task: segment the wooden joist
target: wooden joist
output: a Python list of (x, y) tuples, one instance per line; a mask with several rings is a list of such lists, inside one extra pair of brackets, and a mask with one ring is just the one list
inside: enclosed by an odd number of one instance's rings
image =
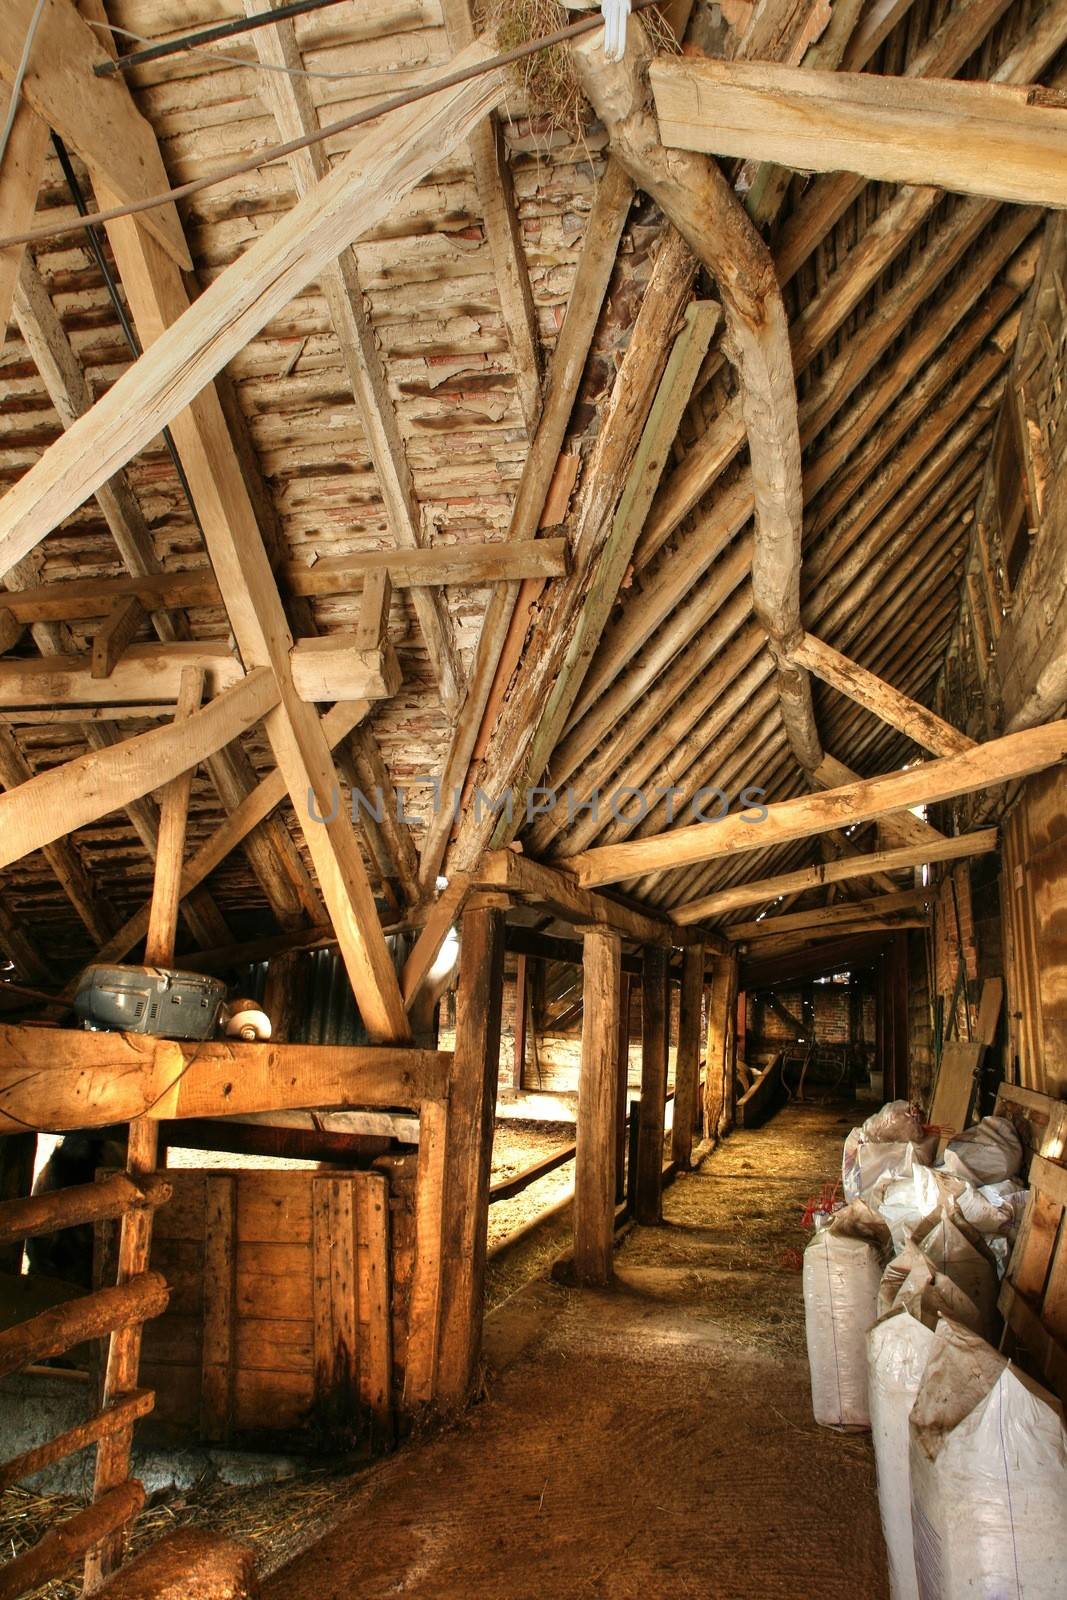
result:
[[(413, 549), (379, 550), (319, 558), (312, 563), (284, 562), (278, 572), (284, 593), (301, 598), (343, 596), (361, 588), (375, 573), (387, 572), (394, 588), (413, 589), (440, 585), (506, 583), (522, 579), (557, 577), (567, 572), (568, 552), (564, 538), (464, 544)], [(224, 603), (211, 569), (197, 568), (170, 573), (147, 573), (107, 579), (72, 578), (34, 588), (21, 589), (3, 597), (3, 605), (18, 623), (83, 620), (107, 615), (115, 603), (133, 596), (149, 611), (204, 606), (221, 607)]]
[[(105, 677), (95, 674), (91, 660), (81, 656), (52, 655), (39, 658), (7, 658), (0, 661), (0, 706), (7, 710), (54, 706), (123, 705), (173, 707), (177, 700), (182, 673), (190, 667), (203, 670), (209, 695), (234, 690), (246, 679), (241, 663), (227, 643), (181, 641), (174, 643), (129, 645)], [(358, 651), (351, 633), (297, 641), (288, 654), (290, 674), (297, 697), (307, 702), (366, 701), (391, 697), (398, 687), (398, 668), (391, 650)]]
[(756, 880), (718, 891), (670, 910), (671, 918), (684, 926), (732, 911), (825, 885), (940, 861), (964, 858), (996, 851), (998, 837), (997, 830), (992, 828), (920, 846), (882, 850), (865, 855), (850, 855), (838, 860), (830, 860), (771, 878)]
[[(683, 934), (681, 929), (647, 911), (641, 911), (607, 897), (590, 893), (576, 885), (569, 871), (536, 862), (511, 850), (487, 853), (471, 876), (473, 884), (480, 888), (505, 892), (520, 900), (549, 910), (562, 920), (578, 927), (598, 925), (618, 932), (622, 937), (642, 944), (665, 948), (709, 937)], [(712, 936), (712, 943), (724, 950), (727, 945), (716, 936)]]
[(250, 674), (186, 720), (150, 730), (104, 752), (87, 754), (41, 774), (0, 797), (0, 865), (5, 865), (129, 803), (192, 768), (260, 720), (278, 701), (278, 689), (270, 673), (262, 668)]
[(662, 57), (651, 66), (650, 74), (663, 142), (673, 148), (778, 162), (802, 171), (850, 171), (886, 183), (928, 185), (1020, 203), (1067, 207), (1067, 109), (1059, 98), (1042, 90), (981, 82), (884, 77), (838, 72), (813, 72), (771, 62)]
[(646, 872), (670, 870), (740, 851), (761, 849), (943, 800), (989, 788), (1061, 763), (1067, 756), (1067, 722), (1061, 721), (992, 741), (956, 756), (942, 758), (889, 774), (771, 805), (764, 818), (734, 814), (719, 822), (691, 824), (660, 835), (585, 851), (565, 863), (583, 887), (625, 880)]
[(0, 1133), (16, 1132), (28, 1125), (49, 1132), (104, 1126), (145, 1116), (155, 1121), (288, 1110), (410, 1106), (446, 1096), (451, 1054), (395, 1046), (357, 1047), (234, 1043), (230, 1041), (174, 1042), (139, 1035), (0, 1026)]
[(935, 713), (912, 699), (810, 633), (806, 633), (790, 652), (791, 659), (935, 755), (944, 756), (961, 753), (974, 747), (975, 742), (948, 724)]
[[(50, 0), (39, 19), (21, 91), (36, 116), (75, 149), (95, 176), (104, 173), (121, 203), (133, 203), (169, 189), (169, 182), (151, 126), (136, 108), (121, 78), (94, 76), (93, 67), (108, 60), (101, 37), (67, 0)], [(36, 0), (11, 0), (5, 7), (4, 26), (0, 33), (0, 76), (10, 84), (18, 68), (24, 40), (30, 36)], [(138, 220), (180, 267), (191, 271), (193, 264), (173, 205), (143, 210)]]
[(732, 941), (756, 941), (799, 930), (819, 930), (845, 923), (857, 923), (898, 911), (917, 911), (929, 903), (930, 891), (926, 889), (896, 891), (867, 899), (835, 901), (831, 904), (799, 911), (764, 917), (756, 920), (729, 924), (724, 931)]

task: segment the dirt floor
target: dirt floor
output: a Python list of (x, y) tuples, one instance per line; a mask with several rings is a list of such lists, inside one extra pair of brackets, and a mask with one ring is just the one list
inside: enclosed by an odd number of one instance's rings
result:
[(578, 1291), (541, 1280), (512, 1297), (494, 1316), (488, 1347), (501, 1370), (489, 1374), (486, 1397), (456, 1428), (407, 1448), (357, 1482), (332, 1531), (266, 1581), (263, 1600), (369, 1600), (399, 1593), (440, 1600), (477, 1595), (494, 1600), (699, 1596), (722, 1600), (883, 1600), (887, 1592), (870, 1447), (866, 1440), (821, 1431), (811, 1420), (799, 1268), (804, 1204), (837, 1172), (841, 1141), (854, 1120), (846, 1108), (789, 1107), (762, 1131), (735, 1134), (695, 1172), (668, 1189), (662, 1228), (633, 1230), (618, 1251), (618, 1285), (609, 1292)]

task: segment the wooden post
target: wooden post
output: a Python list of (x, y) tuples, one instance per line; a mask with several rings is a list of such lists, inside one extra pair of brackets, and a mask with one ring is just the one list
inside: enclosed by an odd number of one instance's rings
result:
[(909, 1040), (908, 977), (907, 933), (898, 931), (892, 938), (888, 954), (887, 969), (887, 1008), (892, 1018), (892, 1050), (887, 1062), (885, 1085), (885, 1099), (909, 1098), (910, 1087), (909, 1080), (910, 1053)]
[(442, 1408), (463, 1405), (474, 1387), (481, 1347), (491, 1154), (499, 1062), (504, 944), (503, 912), (498, 907), (474, 903), (462, 915), (455, 1051), (447, 1127), (441, 1227), (442, 1269), (436, 1396)]
[(293, 950), (274, 955), (269, 962), (264, 993), (263, 1008), (271, 1023), (271, 1041), (278, 1043), (288, 1042), (298, 1018), (299, 1004), (303, 997), (303, 986), (300, 980), (304, 973), (305, 952)]
[(679, 1035), (676, 1061), (674, 1110), (671, 1151), (673, 1160), (681, 1170), (688, 1170), (692, 1151), (693, 1133), (699, 1087), (700, 1059), (700, 1036), (705, 952), (703, 945), (694, 945), (684, 949), (680, 996)]
[(527, 994), (527, 957), (520, 953), (516, 958), (516, 988), (513, 1039), (514, 1039), (514, 1053), (512, 1083), (515, 1090), (521, 1091), (523, 1084), (523, 1073), (525, 1064), (528, 1017)]
[(709, 997), (706, 1078), (704, 1104), (704, 1129), (706, 1138), (716, 1139), (731, 1125), (733, 1114), (733, 1052), (729, 1047), (732, 1033), (731, 1018), (736, 982), (736, 956), (719, 957), (714, 958), (713, 974)]
[(621, 939), (612, 931), (594, 926), (584, 934), (582, 1047), (577, 1123), (574, 1216), (574, 1265), (578, 1282), (604, 1286), (611, 1280), (614, 1235), (617, 1049), (621, 970)]
[(620, 980), (620, 1009), (619, 1013), (616, 1096), (615, 1195), (616, 1203), (620, 1204), (625, 1200), (627, 1191), (626, 1184), (627, 1122), (629, 1107), (629, 1057), (632, 979), (628, 973), (623, 973)]
[[(168, 783), (162, 796), (154, 882), (145, 952), (146, 965), (168, 966), (173, 962), (181, 891), (181, 877), (193, 772), (191, 768)], [(136, 1390), (140, 1363), (142, 1327), (138, 1322), (111, 1335), (102, 1402), (106, 1406)], [(118, 1280), (121, 1285), (147, 1271), (151, 1254), (152, 1209), (144, 1208), (128, 1212), (122, 1221), (119, 1246)], [(133, 1430), (129, 1425), (99, 1440), (94, 1477), (94, 1499), (98, 1499), (128, 1479)], [(129, 1124), (127, 1170), (134, 1179), (153, 1173), (158, 1163), (159, 1120), (142, 1116)], [(122, 1561), (126, 1533), (120, 1528), (86, 1556), (84, 1589), (90, 1593)], [(198, 710), (203, 694), (203, 670), (189, 667), (182, 672), (175, 722), (185, 721)]]
[(641, 1224), (655, 1224), (661, 1220), (663, 1149), (667, 1079), (668, 957), (666, 949), (649, 947), (644, 951), (642, 981), (642, 1081), (637, 1148), (638, 1158), (635, 1188), (635, 1218)]

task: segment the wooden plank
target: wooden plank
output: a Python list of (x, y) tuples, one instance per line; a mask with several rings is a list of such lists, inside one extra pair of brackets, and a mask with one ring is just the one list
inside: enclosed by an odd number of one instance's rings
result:
[(445, 940), (455, 924), (470, 888), (470, 880), (467, 874), (457, 874), (451, 878), (431, 907), (422, 929), (405, 962), (401, 977), (401, 988), (406, 1008), (410, 1010), (437, 959)]
[(203, 1239), (203, 1309), (201, 1360), (200, 1436), (207, 1441), (228, 1442), (232, 1434), (234, 1410), (236, 1269), (237, 1247), (237, 1178), (231, 1174), (207, 1174)]
[[(583, 247), (553, 357), (541, 420), (526, 456), (509, 523), (507, 543), (532, 539), (536, 534), (553, 480), (590, 348), (613, 271), (618, 244), (634, 194), (633, 185), (619, 163), (609, 158), (601, 177), (586, 228)], [(507, 649), (519, 592), (530, 598), (524, 586), (522, 592), (510, 587), (492, 594), (484, 615), (465, 705), (454, 730), (442, 774), (442, 793), (466, 792), (471, 761), (481, 736), (488, 705), (507, 687), (521, 648), (521, 639), (510, 656)], [(431, 822), (422, 848), (420, 874), (424, 885), (434, 882), (443, 861), (453, 826), (447, 806)]]
[(734, 1122), (734, 1074), (730, 1051), (732, 1014), (738, 983), (738, 960), (735, 952), (732, 956), (715, 958), (708, 996), (708, 1027), (706, 1051), (704, 1113), (703, 1117), (705, 1137), (717, 1140)]
[(415, 1195), (415, 1259), (410, 1290), (403, 1402), (409, 1412), (429, 1403), (433, 1399), (437, 1353), (438, 1317), (441, 1291), (442, 1231), (447, 1129), (447, 1109), (442, 1102), (427, 1101), (420, 1110), (419, 1149)]
[[(835, 927), (840, 923), (858, 922), (896, 911), (922, 909), (930, 899), (930, 890), (923, 888), (915, 890), (902, 890), (881, 896), (840, 902), (746, 922), (730, 923), (724, 931), (732, 941), (757, 941), (772, 936), (800, 930), (815, 932), (825, 927)], [(751, 953), (758, 957), (757, 949)]]
[[(803, 507), (800, 436), (789, 325), (770, 252), (717, 163), (691, 153), (668, 155), (662, 144), (645, 76), (655, 53), (640, 18), (629, 24), (627, 50), (621, 63), (608, 62), (597, 42), (586, 37), (572, 44), (569, 51), (583, 88), (608, 129), (613, 153), (660, 206), (671, 223), (716, 280), (722, 295), (731, 358), (738, 369), (742, 412), (748, 438), (756, 516), (752, 582), (754, 604), (777, 658), (800, 632), (800, 571)], [(782, 715), (796, 757), (804, 768), (813, 768), (821, 755), (806, 674), (783, 667), (778, 677)]]
[(151, 1175), (136, 1183), (124, 1174), (116, 1173), (100, 1181), (82, 1185), (74, 1185), (21, 1198), (6, 1199), (0, 1205), (0, 1243), (14, 1242), (93, 1222), (118, 1219), (131, 1209), (144, 1208), (154, 1209), (167, 1204), (172, 1196), (172, 1186), (163, 1176)]
[(671, 869), (741, 851), (760, 849), (954, 797), (996, 786), (1061, 763), (1067, 755), (1067, 722), (1060, 721), (988, 742), (960, 755), (932, 760), (905, 770), (771, 805), (762, 821), (747, 820), (742, 813), (714, 823), (693, 824), (659, 835), (583, 852), (569, 859), (566, 866), (584, 887), (621, 880), (646, 872)]
[(928, 1120), (940, 1129), (949, 1130), (949, 1136), (962, 1132), (966, 1127), (975, 1087), (975, 1073), (984, 1052), (984, 1045), (978, 1041), (951, 1040), (944, 1044), (935, 1082)]
[(1067, 114), (1053, 95), (1044, 100), (1041, 91), (985, 82), (882, 77), (865, 74), (803, 70), (770, 62), (748, 62), (676, 57), (656, 60), (650, 73), (662, 137), (668, 147), (778, 162), (804, 171), (851, 171), (882, 182), (927, 185), (1019, 203), (1067, 206)]
[(388, 1443), (393, 1436), (392, 1377), (393, 1360), (392, 1331), (389, 1184), (385, 1175), (364, 1172), (353, 1179), (356, 1224), (359, 1324), (359, 1392), (362, 1405), (373, 1420), (373, 1442)]
[(31, 1549), (0, 1567), (0, 1600), (14, 1600), (50, 1580), (64, 1577), (77, 1560), (100, 1539), (127, 1525), (143, 1506), (145, 1497), (143, 1486), (134, 1479), (114, 1489), (90, 1506), (50, 1528)]
[[(550, 909), (562, 920), (578, 926), (597, 924), (618, 932), (623, 938), (645, 944), (669, 947), (689, 942), (697, 936), (687, 934), (648, 911), (639, 911), (604, 896), (589, 893), (576, 886), (569, 872), (570, 862), (559, 868), (535, 861), (511, 850), (500, 850), (484, 856), (472, 878), (479, 887), (504, 891), (526, 902)], [(709, 940), (717, 948), (726, 949), (726, 941), (702, 931), (699, 940)]]
[(63, 1354), (69, 1349), (88, 1340), (160, 1315), (167, 1306), (169, 1291), (163, 1278), (157, 1272), (142, 1272), (118, 1286), (101, 1289), (59, 1304), (0, 1332), (0, 1376)]
[[(411, 589), (451, 585), (485, 585), (564, 575), (568, 569), (568, 545), (564, 538), (536, 539), (367, 551), (338, 556), (321, 556), (313, 562), (283, 562), (278, 571), (284, 590), (295, 597), (310, 598), (352, 594), (377, 573), (387, 571), (394, 588)], [(224, 604), (210, 568), (193, 568), (177, 572), (133, 574), (117, 578), (75, 578), (14, 591), (4, 597), (4, 605), (19, 623), (84, 620), (106, 615), (116, 602), (135, 596), (148, 611)]]
[(642, 979), (642, 1066), (640, 1107), (638, 1119), (637, 1158), (634, 1188), (634, 1215), (637, 1222), (646, 1225), (659, 1223), (662, 1215), (662, 1180), (668, 1057), (669, 998), (667, 956), (662, 949), (645, 949)]
[(672, 919), (686, 926), (729, 911), (776, 900), (783, 896), (830, 884), (922, 865), (931, 862), (955, 859), (990, 853), (997, 849), (998, 833), (996, 827), (941, 840), (929, 845), (891, 849), (826, 861), (769, 879), (752, 880), (670, 909)]
[(359, 649), (358, 634), (342, 634), (298, 641), (290, 652), (289, 661), (292, 687), (298, 697), (307, 702), (382, 700), (390, 698), (400, 689), (401, 675), (397, 658), (390, 647), (367, 650)]
[(491, 1154), (499, 1059), (503, 969), (503, 914), (499, 909), (468, 906), (462, 918), (455, 1055), (446, 1132), (447, 1141), (442, 1208), (442, 1262), (435, 1398), (439, 1406), (447, 1408), (465, 1404), (475, 1384), (481, 1347)]
[[(500, 122), (494, 111), (472, 130), (468, 146), (486, 234), (490, 245), (502, 316), (507, 331), (520, 407), (528, 435), (534, 434), (541, 414), (540, 355), (536, 313), (528, 269), (522, 247), (517, 205)], [(451, 48), (456, 52), (470, 44), (475, 34), (475, 19), (471, 0), (442, 0), (442, 15)]]
[(933, 754), (943, 756), (958, 754), (975, 747), (975, 741), (961, 733), (931, 711), (814, 636), (807, 632), (790, 650), (790, 659), (805, 667), (822, 680)]
[(675, 1072), (675, 1094), (671, 1149), (672, 1160), (680, 1171), (689, 1171), (700, 1086), (702, 1004), (704, 987), (705, 953), (702, 945), (688, 947), (683, 954), (679, 1016), (679, 1033)]
[(116, 602), (108, 616), (94, 635), (91, 660), (91, 675), (97, 679), (109, 679), (119, 660), (146, 620), (147, 614), (137, 596), (131, 596), (126, 599)]
[[(166, 967), (174, 963), (182, 871), (193, 770), (188, 768), (167, 783), (160, 802), (160, 821), (151, 904), (144, 957), (146, 965)], [(199, 709), (203, 692), (203, 674), (197, 669), (186, 669), (182, 677), (173, 727), (180, 730)]]
[[(23, 99), (14, 117), (0, 173), (0, 236), (19, 235), (27, 231), (32, 223), (46, 163), (49, 139), (49, 128)], [(0, 251), (0, 352), (5, 340), (17, 281), (24, 254), (24, 246), (10, 246)], [(6, 121), (10, 106), (10, 90), (0, 82), (0, 122)]]
[(611, 1281), (613, 1269), (615, 1192), (615, 1138), (618, 1016), (620, 1009), (620, 937), (612, 931), (593, 928), (584, 934), (582, 1047), (579, 1077), (574, 1192), (573, 1260), (576, 1278), (582, 1284), (605, 1285)]
[[(25, 100), (47, 128), (52, 128), (83, 157), (94, 179), (103, 178), (124, 205), (166, 191), (170, 185), (151, 126), (137, 110), (121, 77), (96, 77), (93, 68), (109, 59), (98, 36), (68, 0), (51, 0), (40, 16), (21, 88)], [(23, 44), (33, 23), (35, 0), (11, 0), (5, 7), (4, 29), (0, 35), (0, 74), (10, 85), (18, 69)], [(137, 223), (153, 236), (181, 269), (192, 270), (193, 265), (173, 203), (142, 211)]]
[(141, 1389), (108, 1406), (89, 1419), (70, 1428), (46, 1443), (26, 1451), (0, 1467), (0, 1493), (49, 1466), (97, 1442), (115, 1429), (128, 1427), (152, 1410), (155, 1398), (153, 1392)]
[[(517, 802), (515, 816), (479, 824), (473, 811), (460, 829), (455, 856), (463, 862), (482, 844), (503, 845), (518, 831), (531, 787), (539, 782), (571, 712), (617, 597), (683, 413), (722, 312), (714, 301), (685, 305), (695, 270), (689, 249), (677, 237), (664, 243), (653, 269), (584, 481), (573, 534), (574, 570), (569, 580), (554, 587), (499, 714), (486, 754), (481, 781), (490, 795), (512, 790)], [(670, 342), (681, 315), (681, 329)]]
[[(86, 927), (98, 943), (104, 941), (114, 928), (114, 920), (110, 907), (99, 903), (89, 875), (72, 843), (65, 839), (56, 841), (43, 849), (45, 858), (71, 904)], [(34, 774), (10, 729), (0, 727), (0, 782), (5, 790), (11, 790), (33, 778)]]
[(182, 722), (142, 733), (104, 752), (92, 752), (41, 774), (0, 797), (0, 866), (8, 865), (34, 850), (133, 801), (192, 768), (260, 720), (278, 701), (278, 687), (269, 671), (259, 668)]
[(317, 1046), (237, 1043), (230, 1041), (162, 1041), (139, 1035), (0, 1025), (0, 1132), (17, 1132), (29, 1125), (45, 1131), (100, 1127), (142, 1116), (158, 1120), (245, 1114), (272, 1110), (420, 1106), (423, 1100), (445, 1098), (452, 1058), (449, 1053), (398, 1047)]
[[(206, 878), (286, 797), (285, 779), (279, 770), (275, 770), (257, 784), (217, 830), (183, 865), (179, 895), (184, 899), (193, 894)], [(147, 932), (151, 901), (144, 903), (96, 953), (95, 960), (104, 963), (120, 960)], [(349, 702), (332, 707), (322, 721), (323, 731), (332, 750), (369, 710), (369, 703)]]

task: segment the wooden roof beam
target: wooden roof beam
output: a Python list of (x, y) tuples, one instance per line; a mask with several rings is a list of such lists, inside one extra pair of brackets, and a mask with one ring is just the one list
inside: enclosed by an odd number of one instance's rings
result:
[(0, 797), (0, 866), (7, 865), (163, 785), (196, 765), (264, 717), (278, 702), (279, 691), (269, 670), (259, 669), (188, 718), (136, 736), (102, 753), (93, 752), (35, 776)]
[(645, 872), (673, 869), (739, 851), (753, 850), (864, 821), (880, 819), (907, 811), (912, 806), (934, 803), (992, 787), (1056, 765), (1067, 757), (1067, 721), (1060, 721), (991, 741), (960, 754), (770, 806), (762, 821), (735, 815), (715, 823), (695, 824), (652, 837), (583, 852), (565, 864), (583, 887), (621, 881)]
[[(64, 428), (91, 409), (93, 398), (84, 373), (30, 254), (22, 260), (14, 304), (18, 326)], [(163, 642), (189, 638), (187, 619), (153, 605), (158, 587), (166, 581), (151, 535), (124, 470), (97, 489), (96, 498), (131, 579), (117, 581), (115, 592), (101, 597), (104, 609), (132, 601), (146, 606), (154, 631)], [(247, 836), (245, 852), (276, 916), (287, 927), (306, 910), (314, 922), (325, 916), (318, 894), (282, 820), (274, 818), (269, 825)], [(236, 744), (206, 759), (205, 769), (225, 809), (232, 810), (254, 785), (254, 775), (246, 756)], [(34, 636), (43, 654), (58, 653), (63, 629), (37, 627)], [(35, 622), (73, 619), (78, 610), (45, 606), (24, 620)], [(211, 943), (217, 943), (224, 922), (213, 918), (205, 929)], [(52, 594), (65, 592), (67, 584), (47, 585)], [(185, 909), (200, 926), (195, 902)], [(136, 582), (148, 584), (149, 593), (137, 593)], [(92, 748), (95, 736), (91, 729), (86, 735)], [(94, 640), (94, 654), (101, 639)]]
[(902, 847), (826, 861), (771, 878), (747, 881), (733, 887), (713, 892), (697, 900), (673, 907), (670, 912), (671, 919), (684, 926), (736, 910), (774, 900), (779, 897), (826, 885), (946, 860), (960, 859), (996, 851), (998, 838), (997, 829), (992, 828), (951, 838), (923, 847)]
[[(4, 236), (23, 234), (32, 224), (45, 169), (49, 139), (49, 129), (24, 99), (15, 114), (3, 162), (0, 166), (0, 229)], [(0, 352), (4, 346), (20, 266), (25, 254), (25, 246), (12, 246), (0, 251)], [(10, 106), (10, 89), (0, 81), (0, 123), (6, 120)]]
[(652, 63), (650, 75), (663, 142), (669, 147), (718, 155), (778, 162), (802, 171), (855, 172), (872, 181), (927, 185), (1026, 205), (1067, 206), (1067, 111), (1055, 102), (1041, 104), (1040, 91), (984, 82), (877, 77), (856, 73), (811, 71), (771, 62), (662, 57)]
[(792, 653), (792, 658), (822, 680), (933, 754), (943, 756), (958, 754), (975, 747), (975, 742), (875, 674), (806, 632)]
[[(44, 124), (55, 131), (80, 154), (94, 177), (105, 175), (118, 203), (131, 204), (170, 188), (152, 127), (138, 111), (125, 84), (117, 77), (96, 77), (92, 67), (109, 59), (100, 35), (67, 0), (47, 5), (38, 21), (22, 86), (23, 98)], [(0, 38), (0, 76), (10, 85), (18, 69), (24, 40), (30, 35), (36, 0), (7, 0)], [(137, 223), (151, 234), (181, 269), (192, 270), (192, 262), (175, 208), (170, 204), (141, 212)]]
[[(310, 565), (297, 561), (284, 562), (277, 571), (285, 594), (301, 598), (352, 594), (378, 573), (387, 572), (394, 588), (415, 589), (440, 585), (509, 583), (521, 578), (561, 576), (568, 570), (568, 551), (565, 539), (547, 538), (512, 543), (495, 541), (409, 550), (379, 550), (319, 558)], [(115, 602), (134, 595), (153, 616), (154, 625), (165, 620), (167, 610), (202, 606), (223, 607), (223, 599), (210, 567), (171, 572), (151, 571), (118, 578), (70, 579), (18, 590), (1, 601), (19, 623), (84, 620), (106, 615)]]
[(730, 354), (739, 372), (742, 411), (749, 444), (756, 522), (752, 575), (754, 602), (779, 664), (782, 716), (800, 765), (810, 770), (821, 756), (807, 676), (784, 659), (789, 646), (800, 633), (800, 569), (803, 508), (799, 427), (788, 321), (769, 251), (716, 163), (689, 152), (668, 156), (661, 142), (649, 102), (646, 74), (654, 54), (640, 18), (628, 25), (626, 54), (619, 64), (608, 61), (597, 41), (577, 40), (570, 48), (582, 86), (605, 124), (613, 150), (642, 189), (652, 196), (721, 288)]
[(828, 927), (859, 922), (896, 912), (916, 912), (929, 901), (932, 892), (925, 887), (917, 889), (898, 890), (879, 896), (835, 903), (753, 920), (728, 924), (721, 930), (731, 942), (751, 942), (803, 930), (820, 931)]

